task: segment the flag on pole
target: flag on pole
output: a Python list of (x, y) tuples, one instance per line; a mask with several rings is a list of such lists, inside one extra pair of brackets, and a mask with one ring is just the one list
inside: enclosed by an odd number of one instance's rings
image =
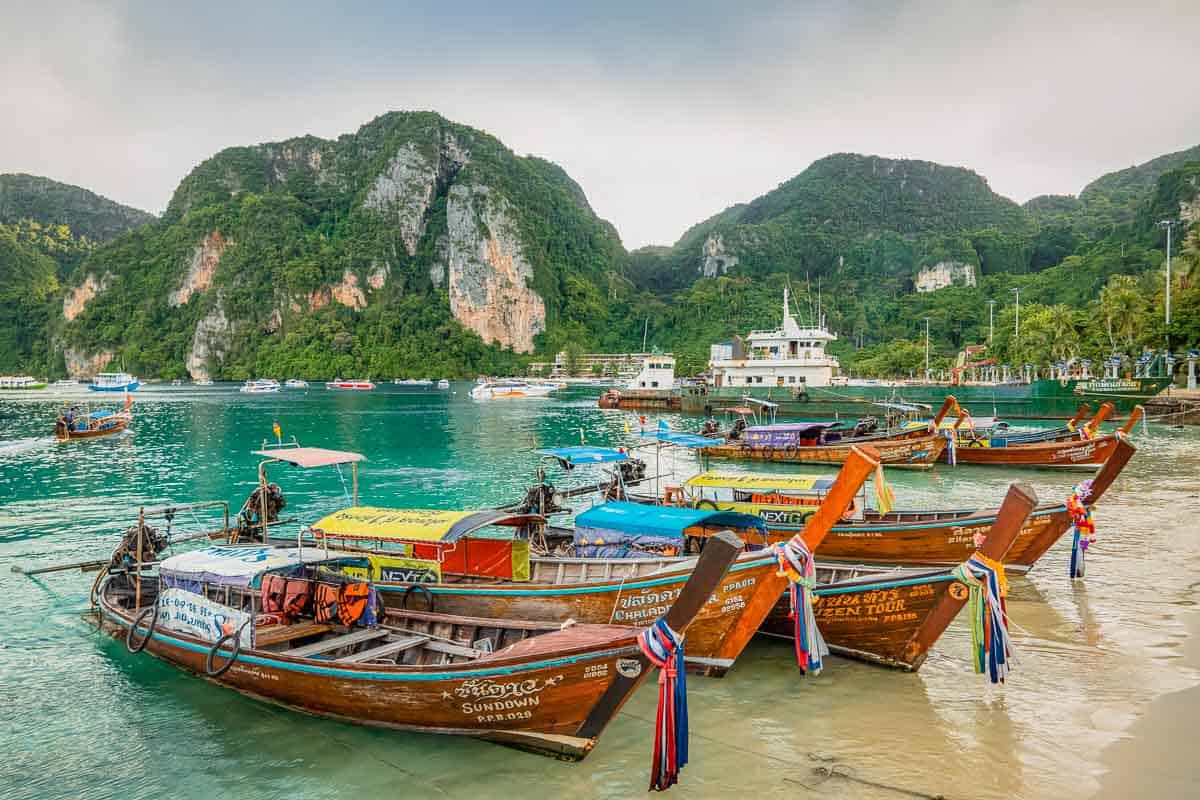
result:
[(282, 432), (281, 427), (277, 421), (274, 421), (272, 429), (275, 436), (278, 444), (281, 444), (281, 440)]
[(894, 493), (891, 487), (887, 483), (884, 477), (883, 463), (878, 463), (876, 469), (875, 482), (875, 488), (877, 507), (878, 512), (882, 514), (887, 514), (893, 509), (895, 501)]
[(631, 428), (629, 418), (625, 417), (623, 420), (624, 432), (628, 436), (631, 432)]

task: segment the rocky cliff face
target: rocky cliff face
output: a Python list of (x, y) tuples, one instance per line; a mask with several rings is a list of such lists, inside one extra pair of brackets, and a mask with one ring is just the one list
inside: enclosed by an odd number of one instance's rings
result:
[(222, 304), (219, 299), (216, 305), (196, 326), (186, 360), (186, 368), (193, 380), (205, 380), (211, 378), (209, 367), (211, 362), (219, 362), (225, 358), (229, 349), (229, 340), (233, 330), (231, 325), (225, 314)]
[(104, 350), (94, 353), (89, 353), (79, 349), (67, 348), (63, 351), (65, 364), (69, 376), (76, 379), (90, 378), (102, 371), (107, 364), (113, 360), (115, 354), (110, 350)]
[(705, 240), (701, 249), (701, 265), (700, 270), (704, 277), (716, 277), (726, 273), (731, 268), (738, 264), (738, 257), (727, 251), (722, 236), (718, 234), (711, 234)]
[(942, 261), (920, 270), (915, 281), (915, 287), (917, 292), (930, 292), (953, 285), (976, 286), (976, 280), (975, 267), (971, 264), (955, 261)]
[(389, 214), (393, 219), (408, 254), (414, 256), (427, 224), (430, 207), (439, 191), (444, 191), (458, 173), (469, 161), (469, 153), (451, 132), (445, 132), (432, 157), (427, 156), (415, 142), (407, 142), (394, 154), (383, 171), (377, 176), (364, 201), (364, 208)]
[(508, 202), (484, 186), (471, 187), (459, 184), (451, 187), (447, 207), (448, 240), (446, 273), (452, 314), (464, 325), (478, 334), (486, 342), (496, 342), (519, 353), (533, 352), (533, 337), (545, 329), (545, 306), (543, 300), (527, 285), (533, 276), (533, 268), (525, 258)]
[(205, 292), (212, 286), (217, 267), (226, 249), (233, 242), (223, 237), (219, 230), (213, 229), (196, 247), (191, 257), (182, 285), (170, 296), (169, 305), (175, 307), (186, 304), (193, 294)]
[(80, 315), (85, 309), (88, 303), (99, 293), (107, 289), (108, 275), (98, 280), (93, 274), (88, 273), (81, 284), (68, 290), (63, 298), (63, 317), (70, 322)]

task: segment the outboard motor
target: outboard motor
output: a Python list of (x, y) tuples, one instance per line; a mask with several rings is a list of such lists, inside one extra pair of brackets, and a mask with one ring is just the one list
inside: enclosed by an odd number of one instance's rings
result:
[(744, 417), (739, 417), (734, 423), (728, 436), (729, 440), (738, 440), (747, 427), (746, 421)]
[(547, 515), (561, 512), (565, 509), (561, 505), (562, 497), (557, 492), (554, 486), (548, 482), (543, 481), (530, 487), (526, 494), (517, 508), (517, 513), (528, 514), (538, 514)]
[(647, 465), (642, 459), (631, 458), (618, 464), (622, 481), (628, 484), (639, 482), (646, 478)]
[(139, 529), (136, 524), (127, 529), (122, 536), (121, 541), (113, 553), (108, 569), (115, 572), (132, 567), (138, 563), (151, 563), (158, 560), (158, 555), (164, 551), (169, 543), (167, 536), (160, 534), (153, 526), (143, 523), (141, 527), (141, 548), (140, 559), (138, 551)]
[(878, 418), (871, 416), (859, 419), (853, 430), (853, 436), (864, 436), (878, 431)]
[(701, 431), (701, 435), (706, 436), (712, 436), (718, 433), (720, 428), (719, 423), (714, 419), (710, 418), (705, 420)]
[[(266, 525), (278, 521), (280, 512), (286, 505), (286, 500), (278, 484), (271, 483), (264, 487), (260, 486), (253, 490), (243, 505), (237, 516), (237, 540), (257, 540), (266, 542)], [(262, 520), (264, 501), (265, 490), (266, 524)]]

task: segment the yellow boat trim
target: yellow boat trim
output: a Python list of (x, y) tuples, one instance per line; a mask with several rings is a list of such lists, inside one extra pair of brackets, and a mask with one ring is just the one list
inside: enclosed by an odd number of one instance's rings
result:
[(800, 491), (813, 491), (820, 482), (826, 485), (820, 488), (826, 488), (833, 483), (829, 477), (799, 474), (774, 474), (770, 475), (714, 472), (705, 472), (688, 479), (683, 485), (692, 488), (728, 488), (745, 490)]

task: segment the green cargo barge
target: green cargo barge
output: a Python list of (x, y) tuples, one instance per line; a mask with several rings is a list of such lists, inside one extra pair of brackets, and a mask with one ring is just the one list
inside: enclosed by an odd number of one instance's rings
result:
[(878, 414), (878, 402), (920, 403), (937, 409), (950, 393), (974, 416), (996, 416), (1003, 419), (1070, 419), (1085, 401), (1094, 409), (1106, 401), (1114, 403), (1116, 419), (1126, 417), (1135, 405), (1143, 404), (1170, 385), (1168, 377), (1134, 378), (1041, 379), (1026, 383), (972, 384), (926, 383), (834, 386), (822, 387), (727, 387), (687, 386), (680, 390), (682, 413), (706, 416), (719, 415), (729, 408), (744, 405), (743, 398), (748, 397), (777, 404), (774, 413), (781, 417), (827, 419)]

